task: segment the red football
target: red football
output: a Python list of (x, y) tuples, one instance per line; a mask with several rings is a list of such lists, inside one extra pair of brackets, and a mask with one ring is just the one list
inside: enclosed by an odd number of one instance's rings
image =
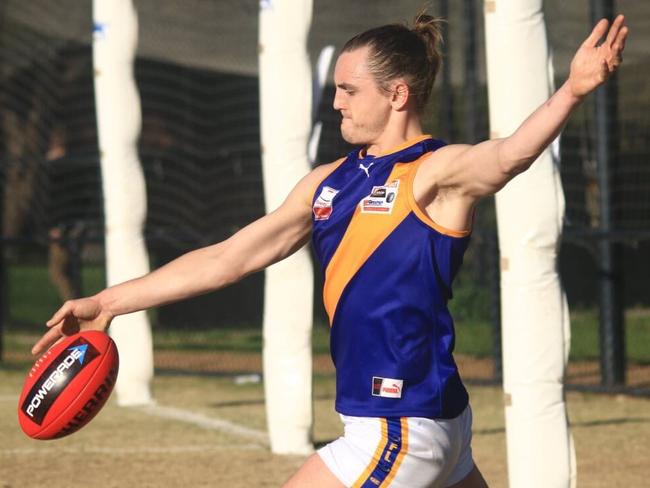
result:
[(99, 331), (83, 331), (65, 339), (51, 348), (39, 358), (31, 369), (24, 383), (18, 406), (18, 415), (21, 428), (29, 436), (35, 439), (55, 439), (71, 434), (87, 424), (98, 412), (108, 399), (116, 381), (119, 367), (119, 358), (115, 342), (106, 334)]

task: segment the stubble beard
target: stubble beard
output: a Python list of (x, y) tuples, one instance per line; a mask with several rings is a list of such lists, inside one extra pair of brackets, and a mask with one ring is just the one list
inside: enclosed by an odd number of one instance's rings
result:
[(380, 135), (385, 127), (385, 124), (378, 123), (370, 125), (360, 125), (356, 124), (349, 119), (348, 128), (344, 127), (343, 121), (341, 122), (340, 129), (342, 137), (347, 143), (355, 145), (368, 145)]

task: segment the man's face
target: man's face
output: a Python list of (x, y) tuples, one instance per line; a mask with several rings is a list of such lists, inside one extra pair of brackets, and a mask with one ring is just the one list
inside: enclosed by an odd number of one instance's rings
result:
[(340, 111), (342, 116), (341, 131), (343, 138), (348, 142), (354, 144), (370, 144), (376, 141), (384, 131), (391, 112), (390, 95), (381, 90), (368, 70), (366, 64), (369, 48), (362, 48), (354, 51), (342, 53), (338, 59), (335, 67), (334, 76), (336, 91), (333, 105), (334, 109)]

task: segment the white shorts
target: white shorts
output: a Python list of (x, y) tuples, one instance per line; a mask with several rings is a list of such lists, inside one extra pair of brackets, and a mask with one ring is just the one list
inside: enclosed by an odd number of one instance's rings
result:
[(318, 454), (334, 475), (347, 487), (375, 488), (379, 486), (397, 488), (443, 488), (454, 484), (465, 478), (474, 466), (471, 449), (472, 414), (469, 405), (461, 415), (453, 419), (431, 419), (414, 417), (388, 418), (341, 416), (344, 426), (344, 436), (319, 449)]

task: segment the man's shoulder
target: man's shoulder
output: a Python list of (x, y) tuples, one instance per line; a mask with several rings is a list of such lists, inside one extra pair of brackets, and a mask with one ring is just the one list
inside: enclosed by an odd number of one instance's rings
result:
[(472, 146), (464, 144), (448, 144), (428, 153), (423, 156), (418, 173), (426, 175), (425, 177), (429, 179), (435, 176), (434, 180), (438, 180), (449, 171), (455, 171), (453, 163), (458, 160), (460, 156)]
[(311, 171), (310, 176), (314, 175), (313, 176), (314, 179), (319, 179), (320, 182), (340, 166), (347, 159), (347, 155), (346, 157), (342, 157), (332, 162), (322, 164), (316, 167)]
[(311, 200), (317, 189), (324, 180), (347, 159), (344, 157), (332, 162), (319, 165), (312, 169), (308, 174), (303, 177), (294, 189), (294, 193), (300, 194), (311, 206)]
[(425, 161), (437, 163), (442, 162), (446, 160), (451, 159), (456, 157), (471, 147), (471, 145), (463, 144), (446, 144), (428, 153), (424, 157)]

